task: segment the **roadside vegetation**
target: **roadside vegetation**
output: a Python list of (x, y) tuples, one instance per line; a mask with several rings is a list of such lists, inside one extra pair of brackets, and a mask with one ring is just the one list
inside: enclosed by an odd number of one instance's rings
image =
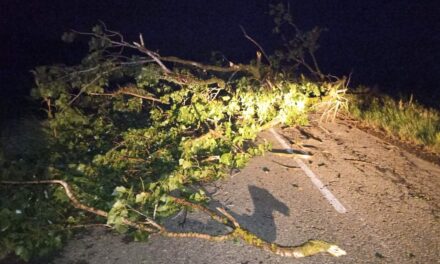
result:
[(360, 93), (350, 97), (350, 104), (349, 111), (355, 118), (361, 120), (363, 124), (383, 131), (390, 136), (394, 138), (408, 143), (422, 146), (425, 150), (439, 154), (440, 152), (440, 114), (438, 110), (427, 108), (415, 102), (412, 98), (397, 100), (387, 95), (367, 92), (365, 93)]

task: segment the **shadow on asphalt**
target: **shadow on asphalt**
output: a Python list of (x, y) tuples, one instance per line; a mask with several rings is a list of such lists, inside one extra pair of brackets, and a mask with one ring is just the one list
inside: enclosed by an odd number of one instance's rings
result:
[(277, 237), (277, 228), (274, 219), (274, 212), (278, 212), (288, 217), (290, 211), (288, 207), (282, 202), (276, 198), (267, 190), (253, 185), (249, 185), (248, 188), (254, 207), (254, 210), (252, 214), (235, 215), (233, 212), (232, 214), (238, 221), (242, 226), (269, 242), (274, 242)]
[[(279, 212), (285, 216), (289, 216), (290, 210), (286, 205), (275, 197), (267, 190), (253, 185), (249, 185), (248, 189), (252, 202), (254, 210), (247, 208), (246, 211), (248, 211), (252, 214), (238, 214), (233, 211), (229, 210), (228, 211), (239, 223), (243, 227), (248, 230), (257, 235), (261, 238), (269, 242), (274, 242), (277, 237), (277, 228), (274, 219), (274, 213)], [(209, 206), (214, 208), (218, 207), (225, 207), (223, 205), (213, 199)], [(212, 220), (207, 224), (214, 224)], [(208, 196), (210, 196), (207, 191)]]

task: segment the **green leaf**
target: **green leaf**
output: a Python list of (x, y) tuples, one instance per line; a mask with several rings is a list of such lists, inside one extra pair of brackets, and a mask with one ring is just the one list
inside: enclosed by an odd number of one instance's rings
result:
[(115, 188), (113, 194), (111, 195), (121, 197), (126, 193), (127, 193), (128, 190), (124, 187), (123, 186), (119, 186)]
[(136, 194), (135, 202), (138, 203), (144, 204), (150, 195), (150, 194), (146, 192), (141, 192), (143, 193)]
[(192, 167), (192, 163), (190, 161), (182, 159), (179, 159), (179, 165), (182, 166), (183, 169), (187, 169)]
[(22, 259), (26, 261), (28, 261), (30, 258), (30, 251), (25, 247), (20, 245), (15, 248), (15, 254)]
[(134, 233), (134, 241), (140, 242), (143, 241), (147, 241), (149, 237), (149, 233), (145, 232), (146, 231), (136, 230)]
[(232, 165), (233, 157), (231, 153), (225, 153), (221, 155), (220, 159), (220, 163), (225, 164), (225, 165), (230, 166)]

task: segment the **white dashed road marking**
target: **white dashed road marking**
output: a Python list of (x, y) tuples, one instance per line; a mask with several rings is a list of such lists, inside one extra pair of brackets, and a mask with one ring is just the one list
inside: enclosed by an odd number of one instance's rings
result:
[[(334, 208), (337, 212), (346, 214), (347, 210), (342, 204), (320, 180), (316, 174), (304, 163), (301, 159), (294, 157), (294, 160), (310, 179), (315, 186), (327, 200)], [(273, 135), (278, 142), (285, 148), (288, 153), (294, 153), (294, 151), (276, 131), (272, 128), (268, 129)]]

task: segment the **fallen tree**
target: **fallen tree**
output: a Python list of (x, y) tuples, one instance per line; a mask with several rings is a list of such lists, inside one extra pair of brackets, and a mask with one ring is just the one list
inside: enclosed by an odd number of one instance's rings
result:
[[(45, 255), (60, 246), (73, 227), (91, 222), (104, 223), (118, 231), (131, 233), (138, 240), (145, 239), (150, 233), (174, 237), (192, 237), (218, 241), (238, 238), (253, 246), (287, 257), (303, 257), (325, 251), (337, 257), (346, 253), (337, 246), (320, 240), (311, 240), (301, 245), (286, 247), (264, 241), (244, 228), (222, 208), (212, 211), (202, 204), (208, 200), (203, 192), (187, 188), (194, 183), (218, 179), (234, 168), (242, 167), (253, 156), (262, 154), (271, 147), (268, 143), (257, 144), (253, 142), (260, 131), (280, 123), (289, 125), (307, 123), (307, 113), (313, 107), (323, 104), (325, 117), (332, 116), (346, 103), (342, 97), (346, 80), (311, 82), (304, 78), (293, 80), (261, 62), (262, 49), (257, 54), (256, 60), (248, 65), (229, 62), (226, 66), (204, 64), (174, 57), (164, 57), (146, 47), (141, 34), (137, 42), (126, 42), (121, 34), (99, 24), (90, 33), (72, 32), (63, 35), (67, 42), (76, 37), (89, 37), (89, 53), (79, 65), (70, 66), (62, 65), (43, 66), (33, 70), (36, 86), (31, 93), (34, 98), (43, 102), (48, 117), (39, 128), (38, 147), (25, 153), (1, 153), (0, 165), (5, 168), (0, 183), (2, 208), (0, 212), (1, 244), (0, 257), (13, 253), (26, 260), (33, 256)], [(161, 221), (179, 211), (184, 207), (190, 207), (207, 213), (215, 220), (230, 227), (233, 231), (219, 236), (195, 233), (172, 233), (161, 225)], [(17, 193), (11, 186), (24, 185)], [(172, 195), (177, 189), (181, 195), (177, 197)]]

